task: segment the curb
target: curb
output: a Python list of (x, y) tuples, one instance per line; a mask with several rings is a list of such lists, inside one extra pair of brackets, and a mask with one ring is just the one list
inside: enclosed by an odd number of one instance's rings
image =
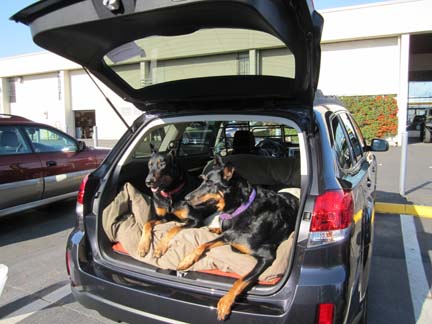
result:
[(376, 202), (375, 205), (375, 211), (378, 213), (404, 214), (428, 218), (432, 218), (432, 207), (430, 206), (417, 205), (399, 204), (390, 203)]

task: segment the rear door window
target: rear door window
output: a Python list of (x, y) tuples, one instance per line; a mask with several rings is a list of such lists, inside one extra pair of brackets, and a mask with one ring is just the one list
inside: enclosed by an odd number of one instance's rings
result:
[(337, 116), (333, 116), (335, 117), (331, 120), (332, 128), (332, 132), (334, 143), (334, 150), (339, 166), (343, 169), (348, 169), (352, 168), (355, 163), (352, 154), (349, 140), (347, 137), (343, 124)]
[(0, 126), (0, 155), (21, 154), (26, 153), (30, 153), (31, 149), (25, 140), (23, 136), (17, 127), (13, 126)]
[(362, 140), (360, 139), (358, 134), (357, 133), (353, 124), (347, 115), (347, 114), (343, 113), (339, 115), (342, 122), (345, 128), (350, 142), (352, 146), (355, 159), (358, 161), (361, 159), (363, 152), (362, 146), (363, 146)]
[(77, 152), (77, 147), (76, 142), (72, 139), (52, 129), (41, 127), (35, 127), (26, 127), (25, 129), (29, 137), (36, 152)]

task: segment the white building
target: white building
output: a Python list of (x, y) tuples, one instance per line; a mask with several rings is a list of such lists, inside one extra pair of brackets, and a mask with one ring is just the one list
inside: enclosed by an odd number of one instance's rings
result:
[[(341, 8), (321, 11), (325, 20), (322, 41), (322, 56), (319, 88), (326, 94), (350, 96), (355, 95), (383, 95), (392, 94), (397, 96), (399, 111), (399, 135), (405, 130), (407, 115), (408, 90), (409, 82), (420, 81), (429, 81), (432, 85), (432, 20), (430, 16), (432, 9), (432, 0), (404, 0)], [(50, 124), (63, 130), (76, 137), (81, 137), (81, 126), (96, 125), (100, 145), (109, 145), (120, 137), (126, 129), (102, 95), (81, 67), (52, 53), (44, 52), (0, 59), (0, 113), (9, 113), (23, 116), (33, 120)], [(124, 101), (104, 86), (100, 84), (103, 91), (118, 109), (124, 118), (130, 123), (141, 113), (130, 104)]]

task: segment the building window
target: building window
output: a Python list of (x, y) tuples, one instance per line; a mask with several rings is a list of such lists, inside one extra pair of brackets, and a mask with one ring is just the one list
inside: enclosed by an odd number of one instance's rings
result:
[(76, 129), (75, 137), (78, 139), (89, 139), (93, 138), (93, 134), (94, 126), (96, 126), (95, 121), (95, 110), (84, 110), (80, 111), (74, 111), (75, 123), (75, 131)]
[(243, 53), (238, 53), (238, 75), (249, 75), (249, 53), (247, 52)]
[(16, 86), (17, 78), (9, 78), (8, 82), (9, 84), (9, 103), (16, 103)]

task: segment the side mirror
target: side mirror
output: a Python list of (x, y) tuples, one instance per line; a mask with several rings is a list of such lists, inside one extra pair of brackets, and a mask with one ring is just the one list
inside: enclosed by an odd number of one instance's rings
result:
[(368, 151), (379, 152), (383, 152), (388, 151), (389, 147), (389, 145), (387, 141), (382, 139), (372, 139), (371, 144), (372, 145), (368, 146)]
[(79, 152), (83, 151), (86, 147), (86, 143), (84, 141), (80, 141), (79, 139), (78, 144), (78, 152)]

